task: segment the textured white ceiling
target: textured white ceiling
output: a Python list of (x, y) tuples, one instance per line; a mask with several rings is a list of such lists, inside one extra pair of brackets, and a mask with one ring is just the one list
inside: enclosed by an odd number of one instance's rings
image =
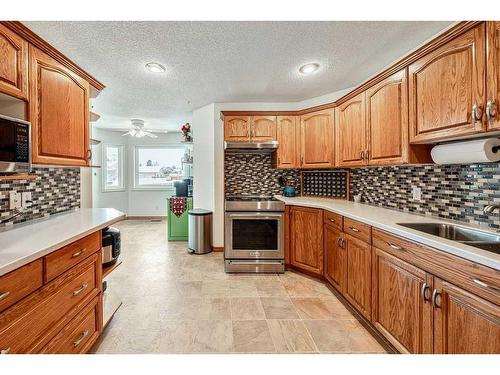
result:
[[(132, 117), (146, 120), (146, 127), (174, 130), (190, 119), (192, 110), (213, 102), (280, 102), (299, 101), (356, 85), (451, 24), (450, 22), (209, 22), (24, 22), (29, 27), (107, 86), (94, 103), (94, 110), (102, 116), (96, 126), (111, 128), (127, 128)], [(313, 75), (303, 76), (298, 73), (298, 67), (309, 62), (319, 62), (322, 68)], [(152, 61), (166, 65), (167, 73), (158, 75), (148, 72), (143, 65)]]

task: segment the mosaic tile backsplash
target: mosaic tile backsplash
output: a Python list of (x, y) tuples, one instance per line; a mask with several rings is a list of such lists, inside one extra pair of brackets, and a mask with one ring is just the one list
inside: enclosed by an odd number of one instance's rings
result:
[(9, 208), (9, 191), (28, 192), (32, 193), (32, 203), (25, 213), (6, 223), (0, 223), (0, 228), (17, 223), (23, 222), (62, 212), (71, 210), (80, 207), (80, 168), (33, 168), (33, 173), (39, 177), (35, 180), (24, 180), (0, 181), (0, 219), (4, 219), (12, 214)]

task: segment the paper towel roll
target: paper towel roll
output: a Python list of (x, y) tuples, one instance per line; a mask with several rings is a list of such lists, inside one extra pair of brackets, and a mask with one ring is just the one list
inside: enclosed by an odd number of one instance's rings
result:
[(466, 141), (438, 145), (432, 148), (431, 153), (433, 161), (437, 164), (467, 164), (485, 162), (496, 162), (500, 161), (500, 139), (496, 138), (489, 138), (485, 139), (481, 139)]

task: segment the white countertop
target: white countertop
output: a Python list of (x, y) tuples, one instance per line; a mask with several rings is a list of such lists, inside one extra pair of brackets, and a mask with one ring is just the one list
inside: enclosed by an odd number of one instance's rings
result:
[(88, 208), (64, 214), (56, 215), (39, 221), (18, 226), (0, 233), (0, 276), (18, 268), (50, 253), (91, 233), (106, 227), (125, 218), (125, 214), (113, 208)]
[[(442, 220), (427, 216), (421, 216), (393, 210), (350, 201), (329, 199), (327, 198), (299, 197), (291, 198), (280, 196), (274, 196), (288, 205), (318, 208), (330, 211), (355, 220), (363, 222), (372, 226), (399, 236), (437, 249), (478, 263), (495, 269), (500, 271), (500, 255), (432, 235), (398, 225), (397, 223), (416, 223), (421, 222), (449, 223), (453, 221)], [(476, 229), (478, 228), (464, 223), (452, 222), (456, 224)], [(498, 234), (497, 233), (482, 229), (479, 230)]]

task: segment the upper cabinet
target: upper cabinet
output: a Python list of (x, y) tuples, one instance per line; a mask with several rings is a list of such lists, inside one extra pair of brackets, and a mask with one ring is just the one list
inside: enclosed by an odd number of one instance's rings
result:
[(228, 116), (224, 118), (224, 140), (230, 142), (249, 142), (250, 138), (250, 116)]
[(484, 23), (468, 31), (421, 58), (409, 66), (409, 108), (411, 130), (410, 139), (412, 143), (425, 143), (434, 142), (455, 137), (472, 135), (486, 130), (483, 118), (486, 91), (485, 82), (485, 24)]
[(276, 116), (226, 116), (224, 119), (224, 140), (230, 142), (266, 142), (276, 140), (276, 134), (277, 130), (276, 121)]
[(499, 113), (500, 99), (500, 21), (492, 21), (487, 23), (487, 94), (486, 112), (487, 130), (500, 130), (500, 117)]
[(261, 142), (272, 141), (276, 140), (276, 116), (251, 116), (250, 136), (252, 142)]
[(340, 166), (356, 166), (366, 164), (367, 141), (365, 117), (365, 93), (361, 93), (353, 98), (339, 105), (335, 110), (335, 114), (337, 129), (337, 164)]
[(306, 114), (300, 117), (300, 166), (303, 168), (329, 168), (334, 167), (334, 121), (333, 110), (329, 109)]
[(74, 73), (63, 65), (35, 47), (30, 46), (30, 120), (32, 124), (32, 158), (34, 164), (51, 164), (81, 166), (88, 166), (89, 148), (89, 86), (88, 82)]
[(28, 91), (28, 43), (22, 38), (4, 26), (0, 24), (0, 92), (22, 99), (27, 99)]
[(294, 116), (277, 116), (277, 138), (279, 146), (277, 152), (277, 161), (276, 166), (279, 168), (298, 168), (299, 150), (299, 126), (298, 117)]

